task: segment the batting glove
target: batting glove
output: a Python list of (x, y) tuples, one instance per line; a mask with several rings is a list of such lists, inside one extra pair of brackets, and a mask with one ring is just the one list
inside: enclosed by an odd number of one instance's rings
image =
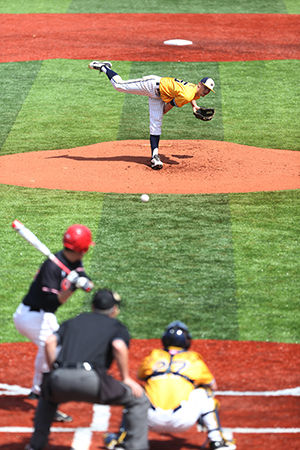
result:
[(79, 277), (77, 281), (76, 282), (76, 288), (80, 288), (86, 292), (90, 292), (93, 289), (94, 285), (92, 281), (85, 277)]
[(63, 281), (62, 286), (63, 290), (65, 290), (69, 289), (73, 291), (74, 291), (78, 288), (79, 288), (87, 292), (89, 292), (93, 289), (94, 285), (93, 285), (92, 281), (85, 277), (80, 276), (76, 270), (72, 270), (68, 275)]
[(75, 291), (76, 289), (76, 283), (79, 278), (79, 274), (74, 270), (70, 272), (67, 277), (62, 280), (61, 287), (63, 291), (70, 290)]

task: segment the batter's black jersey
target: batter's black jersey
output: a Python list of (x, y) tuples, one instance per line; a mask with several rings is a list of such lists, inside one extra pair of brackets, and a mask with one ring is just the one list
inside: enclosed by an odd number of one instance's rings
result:
[(130, 336), (128, 330), (119, 320), (97, 312), (90, 313), (83, 313), (70, 320), (64, 322), (56, 333), (58, 340), (58, 345), (62, 346), (57, 358), (58, 364), (89, 362), (94, 368), (109, 368), (113, 359), (112, 348), (112, 342), (116, 339), (120, 339), (124, 341), (129, 348)]
[[(41, 309), (47, 312), (52, 312), (54, 313), (61, 304), (58, 299), (57, 295), (61, 290), (61, 285), (62, 281), (67, 275), (64, 271), (52, 262), (51, 260), (47, 259), (42, 265), (36, 275), (26, 295), (23, 300), (24, 304), (37, 309)], [(73, 263), (66, 259), (63, 253), (63, 249), (54, 255), (67, 266), (71, 270), (75, 270), (82, 276), (88, 277), (87, 276), (84, 271), (81, 260)]]

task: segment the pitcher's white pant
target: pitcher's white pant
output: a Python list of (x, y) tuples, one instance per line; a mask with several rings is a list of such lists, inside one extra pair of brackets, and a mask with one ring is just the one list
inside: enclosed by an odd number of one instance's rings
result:
[(208, 392), (205, 389), (199, 388), (192, 391), (188, 399), (181, 402), (181, 408), (174, 410), (164, 410), (160, 408), (149, 409), (148, 414), (148, 425), (151, 430), (162, 433), (166, 432), (171, 433), (181, 432), (186, 430), (193, 426), (203, 414), (203, 422), (208, 430), (213, 430), (210, 437), (213, 439), (212, 433), (216, 433), (216, 440), (218, 440), (220, 435), (219, 428), (220, 426), (217, 415), (215, 413), (215, 402), (213, 398), (209, 396)]
[(54, 332), (58, 330), (59, 326), (55, 314), (41, 310), (40, 312), (34, 311), (30, 311), (30, 307), (21, 303), (14, 314), (13, 317), (16, 329), (31, 341), (38, 346), (38, 350), (35, 361), (35, 369), (33, 381), (32, 391), (38, 394), (40, 393), (40, 387), (42, 380), (42, 373), (50, 371), (46, 361), (44, 348), (46, 339)]
[(149, 96), (150, 135), (161, 135), (161, 131), (163, 115), (164, 102), (161, 100), (159, 92), (159, 84), (161, 77), (154, 75), (149, 75), (139, 79), (123, 80), (119, 75), (115, 75), (110, 81), (112, 85), (116, 90), (120, 92), (133, 94), (138, 95)]

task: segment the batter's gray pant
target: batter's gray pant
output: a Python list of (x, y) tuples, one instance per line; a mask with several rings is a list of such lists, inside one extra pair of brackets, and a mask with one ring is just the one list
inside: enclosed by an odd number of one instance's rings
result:
[[(35, 428), (31, 439), (30, 444), (35, 450), (43, 450), (47, 443), (51, 425), (59, 403), (73, 401), (117, 405), (121, 405), (127, 408), (127, 413), (125, 416), (125, 425), (127, 432), (126, 440), (124, 443), (127, 450), (148, 450), (148, 433), (147, 414), (149, 406), (149, 401), (145, 394), (141, 397), (135, 397), (129, 387), (111, 377), (107, 378), (103, 375), (103, 383), (101, 383), (101, 377), (93, 370), (88, 371), (82, 368), (60, 368), (48, 374), (45, 374), (42, 389), (42, 395), (39, 400), (35, 416), (34, 424)], [(111, 382), (111, 394), (107, 393)], [(101, 401), (101, 397), (105, 398), (105, 402)], [(102, 390), (101, 384), (105, 385)]]

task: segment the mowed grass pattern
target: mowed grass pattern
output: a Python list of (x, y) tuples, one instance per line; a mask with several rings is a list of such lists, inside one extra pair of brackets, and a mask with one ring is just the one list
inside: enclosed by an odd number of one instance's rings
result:
[[(3, 134), (2, 154), (32, 151), (69, 148), (107, 141), (129, 139), (149, 139), (148, 101), (146, 97), (120, 94), (113, 89), (105, 75), (88, 69), (88, 61), (76, 60), (49, 60), (42, 63), (8, 63), (1, 64), (3, 83), (0, 89), (3, 107), (0, 112)], [(214, 120), (208, 123), (196, 121), (189, 106), (171, 111), (164, 118), (162, 139), (207, 139), (222, 140), (261, 147), (280, 149), (299, 150), (298, 129), (295, 125), (295, 117), (300, 116), (300, 105), (296, 100), (300, 93), (299, 83), (296, 82), (299, 69), (299, 61), (287, 61), (224, 63), (195, 63), (113, 62), (113, 67), (124, 79), (152, 74), (163, 76), (173, 76), (196, 83), (203, 76), (212, 76), (216, 82), (216, 94), (211, 94), (200, 102), (203, 106), (216, 108), (216, 115)], [(284, 72), (285, 76), (284, 84), (280, 79)]]
[(139, 13), (226, 13), (224, 14), (233, 13), (245, 14), (256, 13), (267, 14), (271, 13), (282, 14), (300, 14), (299, 2), (296, 0), (266, 0), (262, 2), (258, 0), (239, 0), (237, 3), (230, 0), (212, 0), (208, 3), (197, 0), (189, 0), (189, 2), (183, 2), (180, 0), (164, 0), (163, 2), (158, 0), (149, 0), (146, 2), (139, 0), (128, 0), (125, 2), (121, 0), (115, 0), (108, 2), (99, 2), (99, 0), (60, 0), (53, 0), (50, 2), (46, 0), (31, 0), (24, 3), (23, 0), (12, 0), (9, 2), (2, 0), (0, 3), (0, 13), (128, 13), (132, 12)]
[[(237, 339), (299, 342), (299, 276), (299, 191), (244, 194), (214, 195), (152, 195), (149, 204), (140, 203), (139, 195), (72, 192), (0, 186), (1, 198), (1, 243), (5, 264), (0, 268), (2, 317), (1, 341), (21, 339), (12, 326), (11, 315), (24, 294), (43, 257), (18, 236), (9, 226), (15, 217), (27, 224), (55, 252), (61, 247), (61, 235), (70, 222), (82, 222), (91, 227), (97, 244), (85, 258), (85, 264), (97, 287), (105, 286), (118, 291), (125, 300), (121, 315), (130, 328), (133, 338), (159, 337), (162, 329), (169, 321), (178, 318), (188, 322), (195, 338)], [(89, 309), (90, 294), (78, 293), (59, 310), (58, 316), (61, 321), (83, 309)]]
[[(216, 195), (151, 195), (150, 203), (142, 204), (138, 195), (56, 191), (0, 185), (0, 241), (3, 263), (0, 267), (1, 342), (24, 340), (14, 329), (12, 315), (43, 259), (40, 254), (17, 236), (10, 226), (15, 217), (24, 222), (54, 251), (60, 250), (62, 233), (72, 223), (81, 222), (91, 227), (97, 246), (85, 257), (85, 264), (97, 287), (109, 287), (118, 291), (126, 301), (121, 316), (135, 338), (160, 337), (163, 327), (174, 318), (187, 322), (195, 338), (258, 340), (286, 342), (299, 342), (299, 202), (299, 191)], [(148, 139), (148, 103), (146, 98), (121, 94), (113, 90), (105, 75), (87, 69), (88, 60), (57, 60), (1, 63), (0, 68), (1, 79), (0, 92), (0, 154), (69, 148), (107, 141), (130, 139)], [(165, 115), (162, 139), (211, 139), (269, 148), (299, 150), (299, 138), (295, 121), (300, 112), (296, 99), (299, 94), (299, 61), (279, 61), (223, 63), (145, 62), (113, 61), (113, 67), (124, 79), (152, 74), (178, 77), (194, 83), (207, 74), (216, 80), (216, 95), (211, 94), (200, 103), (217, 108), (213, 122), (205, 124), (195, 120), (188, 105)], [(195, 0), (188, 3), (151, 0), (147, 3), (114, 1), (106, 4), (92, 1), (21, 2), (0, 3), (0, 13), (166, 12), (231, 13), (297, 13), (297, 3), (292, 0), (259, 2), (221, 2), (214, 0), (205, 9)], [(59, 322), (89, 307), (91, 296), (79, 291), (58, 311)]]

